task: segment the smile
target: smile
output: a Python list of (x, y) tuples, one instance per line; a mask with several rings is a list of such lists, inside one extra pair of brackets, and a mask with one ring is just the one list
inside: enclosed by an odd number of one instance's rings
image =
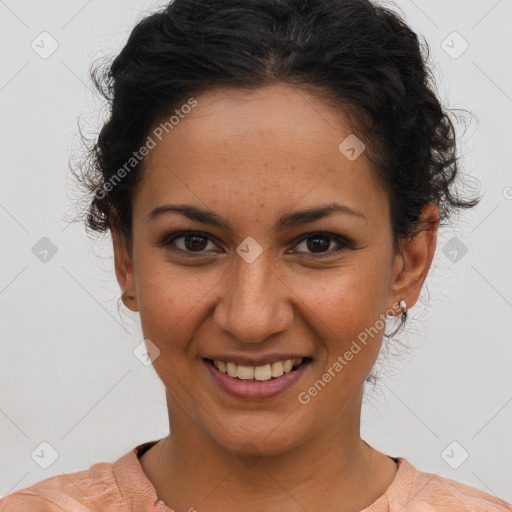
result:
[(284, 374), (289, 373), (293, 368), (299, 366), (303, 361), (302, 357), (299, 359), (290, 359), (283, 361), (278, 361), (273, 363), (260, 366), (251, 366), (237, 365), (236, 363), (219, 361), (214, 360), (213, 364), (219, 371), (232, 377), (235, 377), (242, 380), (251, 380), (266, 381), (275, 378), (280, 377)]
[(291, 359), (276, 362), (262, 366), (243, 366), (230, 362), (216, 361), (204, 358), (203, 363), (210, 376), (218, 386), (227, 393), (238, 398), (256, 400), (273, 398), (287, 391), (299, 381), (312, 362), (311, 358), (306, 357), (302, 359)]

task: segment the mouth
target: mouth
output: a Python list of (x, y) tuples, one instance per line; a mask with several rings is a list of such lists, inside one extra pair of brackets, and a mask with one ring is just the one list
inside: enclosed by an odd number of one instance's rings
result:
[(291, 359), (284, 361), (279, 361), (272, 364), (268, 364), (261, 366), (247, 366), (229, 362), (218, 361), (206, 358), (202, 359), (221, 373), (240, 380), (248, 380), (267, 381), (279, 378), (286, 374), (297, 370), (301, 366), (307, 364), (313, 360), (309, 357), (297, 359)]
[(299, 360), (290, 360), (257, 367), (240, 366), (233, 363), (224, 363), (203, 357), (203, 364), (211, 378), (221, 390), (235, 397), (247, 400), (257, 400), (274, 398), (289, 390), (298, 383), (313, 362), (312, 358), (306, 357)]

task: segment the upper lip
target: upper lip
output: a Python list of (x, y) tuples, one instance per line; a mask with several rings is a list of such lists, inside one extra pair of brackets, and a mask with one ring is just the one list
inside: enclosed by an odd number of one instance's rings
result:
[(250, 356), (238, 354), (227, 355), (211, 355), (203, 356), (204, 358), (218, 361), (229, 362), (244, 366), (263, 366), (280, 361), (299, 359), (311, 358), (311, 356), (291, 354), (264, 354), (256, 356)]

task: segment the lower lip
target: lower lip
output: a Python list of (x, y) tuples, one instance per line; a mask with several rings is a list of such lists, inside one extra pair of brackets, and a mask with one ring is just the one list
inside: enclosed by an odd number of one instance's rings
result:
[(311, 361), (309, 360), (299, 366), (294, 370), (282, 375), (281, 377), (273, 378), (267, 381), (247, 380), (243, 380), (230, 376), (219, 371), (209, 362), (203, 359), (203, 363), (207, 370), (219, 387), (227, 393), (235, 397), (248, 400), (254, 400), (269, 399), (278, 396), (293, 387), (301, 377)]

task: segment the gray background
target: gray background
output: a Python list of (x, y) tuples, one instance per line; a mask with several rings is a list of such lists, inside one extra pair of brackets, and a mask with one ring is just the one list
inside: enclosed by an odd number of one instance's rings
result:
[[(71, 153), (80, 150), (76, 118), (82, 114), (82, 125), (93, 134), (102, 119), (100, 104), (86, 84), (91, 60), (121, 49), (136, 21), (165, 2), (131, 1), (44, 1), (0, 0), (0, 137), (2, 148), (0, 199), (0, 223), (3, 242), (0, 251), (0, 497), (54, 475), (82, 470), (97, 462), (113, 462), (137, 444), (166, 436), (168, 428), (164, 389), (151, 366), (144, 366), (132, 353), (143, 339), (137, 315), (117, 305), (120, 292), (115, 279), (110, 239), (90, 241), (81, 224), (65, 222), (75, 215), (74, 204), (78, 196), (68, 178), (67, 162)], [(512, 175), (510, 162), (512, 98), (512, 0), (402, 0), (394, 3), (414, 30), (428, 39), (441, 99), (450, 109), (465, 108), (476, 114), (477, 120), (467, 118), (467, 131), (459, 124), (461, 160), (469, 185), (479, 182), (484, 198), (479, 206), (439, 232), (436, 256), (420, 301), (409, 311), (408, 331), (397, 339), (411, 347), (407, 352), (398, 349), (385, 369), (385, 378), (363, 406), (362, 435), (370, 444), (391, 455), (405, 457), (419, 469), (455, 479), (512, 502), (512, 265)], [(45, 60), (31, 46), (33, 41), (48, 52), (52, 42), (43, 30), (59, 43), (56, 51)], [(41, 253), (50, 246), (48, 238), (58, 252)], [(49, 443), (59, 456), (52, 462), (52, 449), (41, 442)], [(461, 55), (464, 42), (455, 31), (470, 45)]]

